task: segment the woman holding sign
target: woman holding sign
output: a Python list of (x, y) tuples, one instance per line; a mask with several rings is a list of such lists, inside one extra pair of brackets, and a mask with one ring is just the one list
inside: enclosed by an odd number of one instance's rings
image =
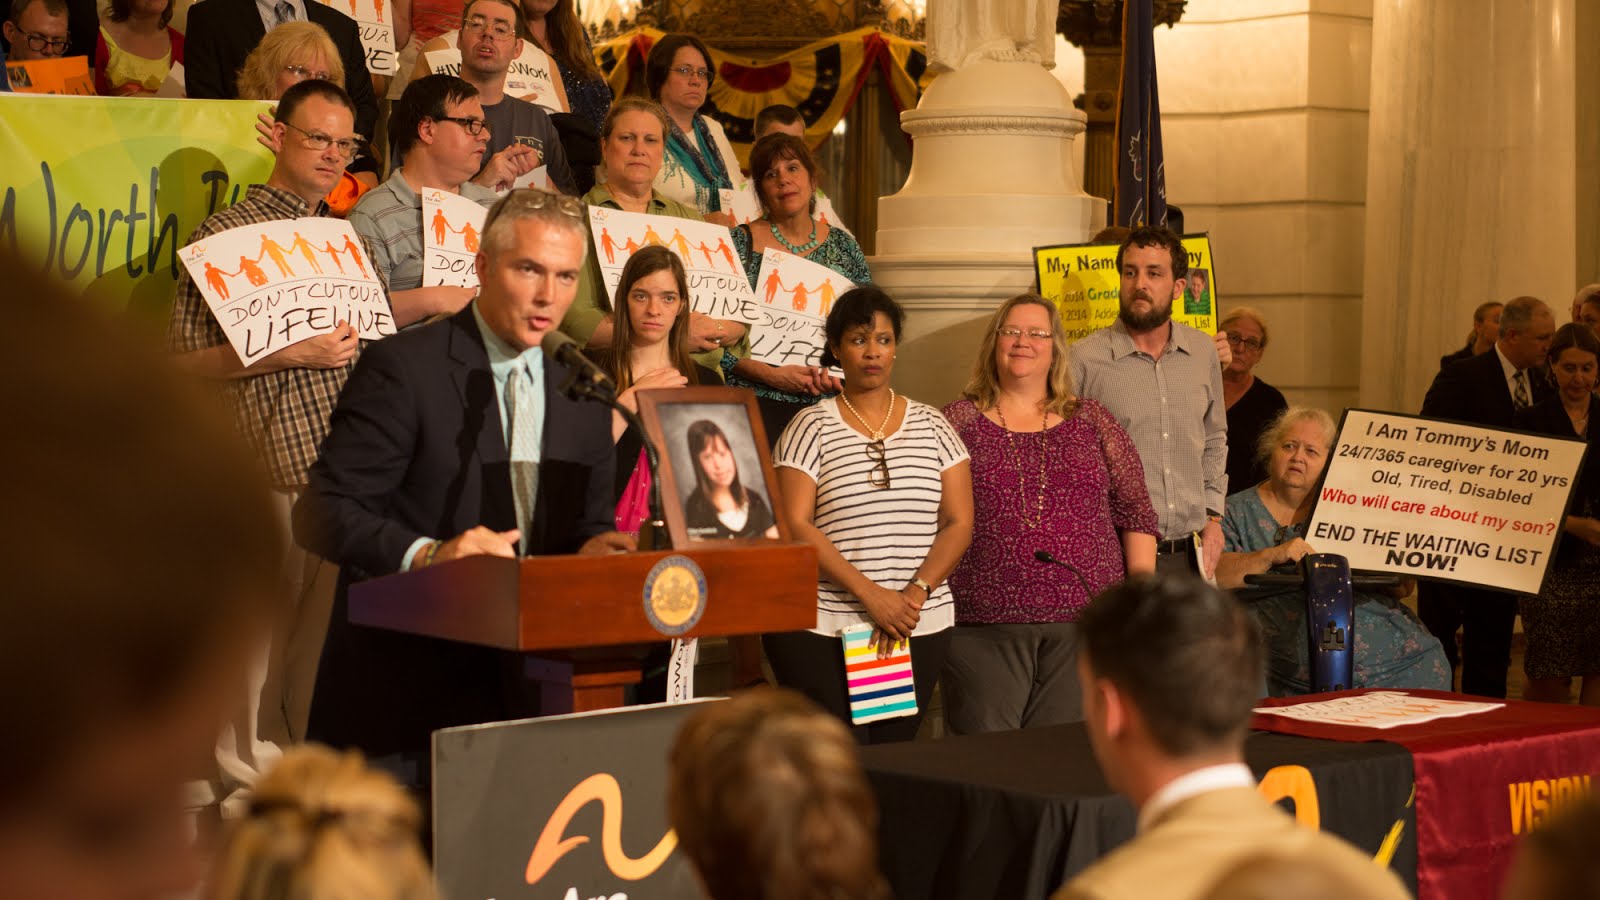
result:
[[(618, 386), (618, 402), (637, 413), (636, 391), (699, 384), (720, 385), (718, 374), (694, 363), (688, 352), (687, 280), (684, 268), (677, 256), (662, 246), (649, 246), (637, 251), (624, 267), (617, 291), (619, 301), (612, 345), (597, 361)], [(620, 531), (636, 534), (648, 511), (650, 476), (638, 432), (628, 429), (620, 414), (613, 413), (613, 435), (618, 444), (616, 480), (617, 511), (615, 524)]]
[[(639, 213), (701, 221), (698, 211), (660, 193), (653, 184), (661, 167), (669, 126), (667, 114), (657, 103), (630, 96), (613, 104), (601, 129), (603, 178), (582, 198), (586, 205)], [(578, 294), (563, 321), (560, 329), (591, 350), (605, 350), (612, 345), (614, 328), (612, 304), (607, 300), (600, 259), (619, 250), (605, 247), (606, 236), (597, 234), (580, 275)], [(740, 321), (718, 320), (691, 311), (685, 317), (688, 345), (700, 364), (715, 370), (725, 349), (739, 347), (747, 327)]]
[[(1600, 584), (1600, 465), (1591, 449), (1584, 459), (1562, 528), (1564, 534), (1540, 595), (1521, 599), (1520, 607), (1527, 640), (1524, 700), (1566, 702), (1572, 677), (1581, 678), (1580, 703), (1600, 706), (1600, 617), (1595, 606)], [(1558, 389), (1556, 395), (1520, 412), (1516, 423), (1522, 429), (1588, 442), (1600, 431), (1594, 422), (1600, 415), (1600, 402), (1594, 395), (1600, 358), (1600, 342), (1586, 324), (1572, 322), (1556, 332), (1548, 356)]]
[[(1258, 452), (1269, 474), (1260, 485), (1228, 496), (1223, 524), (1225, 545), (1216, 570), (1218, 585), (1229, 590), (1243, 588), (1245, 576), (1294, 565), (1314, 550), (1302, 539), (1315, 499), (1314, 493), (1338, 430), (1330, 416), (1319, 408), (1289, 407), (1262, 436)], [(1397, 597), (1359, 590), (1355, 596), (1354, 629), (1355, 651), (1353, 688), (1409, 688), (1449, 690), (1453, 679), (1441, 645)], [(1270, 696), (1291, 696), (1310, 692), (1311, 682), (1305, 595), (1300, 587), (1273, 592), (1253, 591), (1247, 607), (1260, 626), (1268, 654), (1268, 689)]]
[(945, 663), (955, 616), (951, 588), (944, 582), (967, 549), (973, 526), (972, 482), (966, 446), (938, 410), (899, 395), (890, 384), (904, 316), (901, 307), (879, 288), (863, 287), (842, 294), (827, 318), (825, 365), (837, 365), (846, 373), (843, 393), (802, 410), (780, 436), (776, 454), (780, 513), (797, 539), (815, 546), (819, 560), (817, 628), (763, 636), (763, 644), (778, 684), (801, 691), (849, 724), (853, 717), (848, 681), (875, 664), (871, 658), (853, 662), (847, 671), (840, 633), (870, 627), (869, 648), (879, 660), (909, 648), (915, 704), (894, 717), (854, 727), (859, 742), (874, 743), (911, 740)]
[[(786, 133), (773, 133), (759, 140), (750, 152), (751, 172), (757, 180), (757, 191), (764, 217), (732, 229), (733, 243), (752, 286), (761, 294), (758, 279), (764, 251), (770, 248), (790, 253), (828, 268), (859, 286), (871, 282), (871, 274), (858, 243), (846, 232), (814, 219), (817, 166), (804, 141)], [(728, 354), (721, 363), (730, 385), (754, 388), (768, 437), (780, 435), (787, 424), (800, 410), (839, 390), (838, 381), (821, 365), (773, 365)]]
[[(965, 395), (943, 410), (971, 454), (975, 516), (973, 542), (950, 578), (955, 597), (957, 622), (943, 684), (947, 723), (954, 734), (968, 734), (1074, 722), (1083, 719), (1076, 668), (1078, 616), (1094, 594), (1129, 575), (1154, 572), (1159, 529), (1136, 446), (1104, 405), (1073, 395), (1066, 337), (1055, 305), (1040, 296), (1024, 293), (1005, 302), (990, 320)], [(1041, 550), (1055, 561), (1038, 559)]]

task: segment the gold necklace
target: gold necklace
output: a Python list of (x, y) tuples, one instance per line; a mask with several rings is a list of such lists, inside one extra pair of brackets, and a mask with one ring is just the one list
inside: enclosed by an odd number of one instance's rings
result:
[(1036, 528), (1042, 523), (1046, 488), (1047, 460), (1048, 440), (1046, 434), (1048, 427), (1049, 411), (1045, 412), (1039, 435), (1039, 485), (1034, 512), (1030, 522), (1028, 506), (1026, 502), (1026, 487), (1019, 455), (1014, 444), (1014, 435), (1007, 423), (1000, 403), (997, 398), (995, 407), (1002, 429), (1006, 432), (1007, 446), (1006, 460), (1018, 474), (1019, 488), (1018, 500), (1021, 513), (1022, 524), (1028, 528)]
[[(871, 432), (872, 441), (882, 442), (885, 438), (886, 430), (895, 408), (896, 398), (892, 386), (889, 390), (891, 399), (885, 416), (879, 427)], [(855, 408), (845, 393), (841, 392), (839, 397), (848, 409), (864, 428), (871, 430), (871, 426), (867, 422)]]

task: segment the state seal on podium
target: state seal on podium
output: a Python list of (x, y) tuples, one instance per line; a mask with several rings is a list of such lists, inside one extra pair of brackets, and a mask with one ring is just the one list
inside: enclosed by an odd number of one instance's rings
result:
[(708, 594), (704, 572), (692, 559), (678, 554), (661, 559), (651, 570), (643, 585), (643, 606), (647, 619), (658, 632), (669, 637), (677, 637), (692, 629), (698, 622), (704, 611)]

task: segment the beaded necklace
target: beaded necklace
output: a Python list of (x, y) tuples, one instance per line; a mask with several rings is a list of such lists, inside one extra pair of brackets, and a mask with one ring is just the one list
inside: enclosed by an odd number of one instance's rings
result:
[(1035, 508), (1031, 521), (1026, 500), (1025, 480), (1013, 433), (1007, 424), (1001, 405), (997, 400), (995, 407), (1002, 428), (1006, 434), (1006, 458), (1009, 465), (1018, 473), (1019, 491), (1018, 497), (1022, 521), (1026, 528), (1037, 528), (1042, 521), (1046, 489), (1048, 439), (1046, 433), (1048, 428), (1049, 412), (1045, 412), (1039, 435), (1039, 484)]

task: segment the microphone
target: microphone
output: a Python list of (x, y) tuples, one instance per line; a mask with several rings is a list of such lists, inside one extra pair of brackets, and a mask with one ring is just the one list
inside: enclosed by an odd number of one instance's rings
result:
[(595, 391), (605, 391), (615, 395), (615, 385), (611, 378), (597, 365), (582, 353), (575, 341), (563, 332), (551, 331), (541, 341), (541, 350), (570, 370), (570, 377), (561, 390), (568, 398), (576, 400)]
[(1034, 552), (1034, 558), (1038, 561), (1057, 565), (1066, 569), (1073, 573), (1087, 595), (1092, 597), (1094, 593), (1080, 571), (1072, 564), (1055, 557), (1048, 550), (1039, 549)]

